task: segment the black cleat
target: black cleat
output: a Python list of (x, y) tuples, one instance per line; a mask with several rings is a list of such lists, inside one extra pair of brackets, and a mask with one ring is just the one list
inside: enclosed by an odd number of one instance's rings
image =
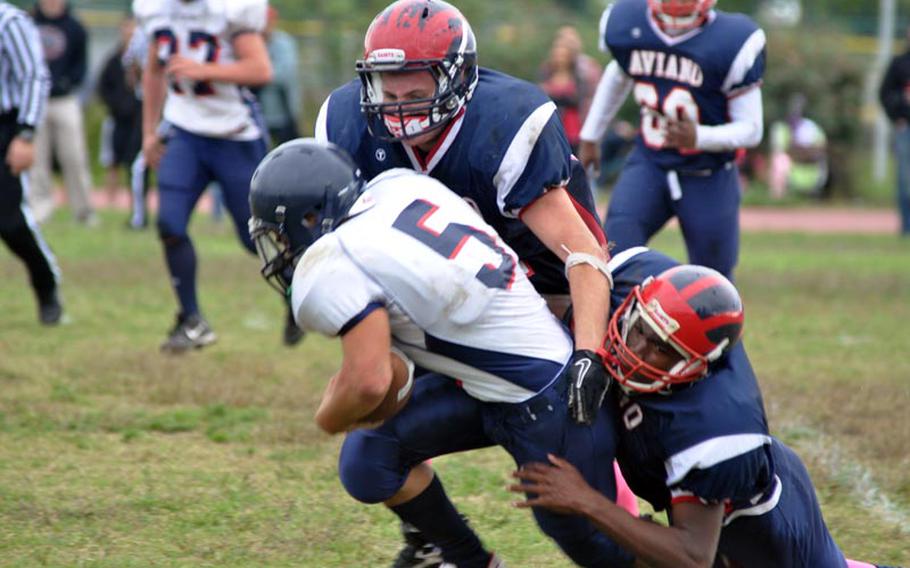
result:
[(406, 544), (400, 551), (391, 568), (441, 568), (444, 562), (441, 549), (426, 540), (418, 529), (406, 523), (401, 523), (401, 532)]
[(292, 312), (288, 309), (283, 332), (283, 342), (286, 347), (293, 347), (300, 343), (305, 338), (305, 332), (298, 327)]
[(177, 320), (166, 341), (161, 344), (161, 350), (166, 353), (175, 354), (180, 354), (192, 349), (199, 349), (215, 342), (217, 337), (205, 319), (199, 313), (186, 317), (178, 315)]
[(39, 319), (42, 324), (46, 326), (54, 326), (59, 324), (62, 318), (63, 312), (62, 306), (55, 291), (47, 300), (39, 303)]

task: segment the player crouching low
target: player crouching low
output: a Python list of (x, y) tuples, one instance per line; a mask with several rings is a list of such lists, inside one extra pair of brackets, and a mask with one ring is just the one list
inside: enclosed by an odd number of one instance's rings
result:
[(665, 526), (630, 516), (587, 486), (571, 464), (553, 455), (544, 463), (528, 465), (514, 474), (524, 482), (512, 490), (537, 495), (517, 505), (587, 516), (597, 527), (651, 568), (707, 567), (756, 568), (874, 568), (869, 564), (847, 560), (828, 531), (807, 470), (794, 451), (769, 433), (760, 390), (740, 338), (744, 322), (742, 302), (735, 287), (721, 274), (704, 266), (683, 265), (655, 251), (639, 247), (617, 254), (610, 263), (616, 285), (612, 299), (613, 314), (603, 355), (606, 366), (620, 388), (614, 388), (603, 407), (621, 416), (617, 459), (631, 488), (657, 511), (666, 510), (670, 524)]
[[(382, 503), (440, 547), (445, 563), (463, 568), (501, 566), (458, 513), (426, 460), (437, 456), (498, 445), (509, 451), (518, 466), (556, 452), (569, 457), (591, 484), (615, 500), (613, 420), (604, 412), (592, 426), (576, 424), (569, 416), (564, 370), (574, 351), (571, 338), (521, 271), (515, 254), (466, 202), (437, 181), (408, 169), (390, 169), (365, 185), (349, 156), (337, 146), (298, 139), (274, 149), (252, 176), (250, 232), (263, 260), (262, 274), (283, 294), (290, 293), (294, 313), (301, 327), (342, 339), (343, 363), (328, 385), (315, 418), (321, 428), (330, 433), (348, 432), (341, 451), (339, 473), (344, 488), (356, 499), (367, 504)], [(631, 558), (584, 519), (541, 511), (534, 514), (539, 525), (578, 564), (585, 566), (628, 566)], [(406, 365), (409, 359), (428, 372), (411, 383)], [(292, 281), (286, 276), (296, 263)]]

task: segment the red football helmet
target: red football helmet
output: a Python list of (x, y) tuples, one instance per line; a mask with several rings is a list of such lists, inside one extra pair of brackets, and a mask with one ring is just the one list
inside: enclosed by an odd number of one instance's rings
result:
[[(356, 62), (356, 68), (362, 82), (361, 107), (367, 116), (371, 132), (377, 136), (399, 140), (411, 139), (445, 125), (458, 114), (472, 96), (478, 80), (475, 37), (469, 23), (457, 8), (441, 0), (397, 0), (375, 17), (365, 36), (363, 59)], [(433, 97), (406, 101), (384, 102), (382, 90), (382, 72), (412, 72), (428, 70), (437, 84)], [(374, 123), (381, 119), (390, 135), (385, 136), (382, 129)]]
[(709, 11), (716, 5), (716, 0), (648, 0), (649, 6), (657, 21), (663, 29), (672, 32), (683, 32), (700, 26), (707, 18)]
[[(624, 302), (614, 313), (609, 324), (604, 357), (607, 370), (627, 391), (656, 392), (666, 389), (672, 385), (697, 381), (707, 373), (708, 365), (732, 347), (741, 337), (744, 319), (741, 299), (734, 285), (717, 271), (702, 266), (682, 265), (667, 270), (635, 287)], [(630, 330), (640, 322), (681, 356), (680, 361), (667, 370), (655, 367), (644, 361), (627, 342)]]

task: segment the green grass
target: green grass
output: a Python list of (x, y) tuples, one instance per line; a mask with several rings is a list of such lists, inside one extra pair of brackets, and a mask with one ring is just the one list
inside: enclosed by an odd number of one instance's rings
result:
[[(219, 342), (207, 350), (177, 359), (160, 356), (156, 348), (172, 323), (174, 304), (155, 234), (123, 231), (120, 217), (106, 213), (101, 229), (84, 230), (59, 217), (45, 231), (63, 266), (67, 323), (56, 329), (40, 328), (23, 269), (7, 252), (0, 252), (0, 523), (0, 566), (149, 566), (383, 566), (390, 562), (398, 547), (397, 526), (389, 512), (353, 502), (339, 484), (335, 469), (340, 440), (320, 434), (311, 415), (339, 358), (338, 343), (313, 336), (291, 351), (281, 345), (282, 310), (279, 297), (259, 280), (257, 260), (240, 252), (230, 225), (216, 226), (200, 214), (193, 228), (200, 260), (200, 295), (203, 309), (219, 335)], [(849, 556), (886, 563), (909, 563), (907, 536), (878, 512), (858, 505), (853, 479), (825, 464), (826, 445), (836, 441), (844, 463), (858, 463), (899, 510), (910, 511), (910, 475), (908, 471), (910, 379), (910, 244), (890, 237), (745, 235), (738, 278), (747, 306), (747, 343), (764, 388), (772, 427), (807, 456), (831, 530)], [(449, 493), (483, 536), (513, 567), (568, 566), (527, 515), (511, 508), (504, 488), (512, 461), (500, 449), (435, 460)], [(654, 244), (678, 256), (682, 251), (677, 233), (662, 234)]]

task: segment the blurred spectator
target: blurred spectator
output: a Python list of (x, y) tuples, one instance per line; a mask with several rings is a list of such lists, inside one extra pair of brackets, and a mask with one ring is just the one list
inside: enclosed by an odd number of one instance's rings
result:
[(601, 70), (599, 64), (591, 58), (583, 54), (581, 40), (576, 29), (571, 26), (564, 26), (558, 30), (553, 42), (548, 59), (542, 64), (540, 72), (540, 86), (554, 102), (557, 106), (563, 126), (573, 151), (577, 150), (580, 139), (580, 130), (589, 108), (600, 77)]
[(97, 91), (109, 114), (111, 127), (107, 129), (109, 136), (106, 140), (110, 155), (104, 164), (107, 169), (106, 185), (108, 194), (108, 200), (112, 202), (115, 198), (116, 191), (120, 184), (121, 169), (126, 168), (128, 172), (130, 167), (141, 148), (141, 103), (135, 88), (135, 76), (129, 76), (123, 62), (123, 58), (136, 27), (134, 19), (128, 17), (120, 23), (120, 40), (105, 62), (97, 87)]
[(783, 197), (788, 191), (817, 197), (821, 197), (828, 179), (827, 137), (823, 129), (815, 122), (804, 116), (807, 99), (801, 92), (792, 96), (788, 104), (788, 115), (785, 121), (777, 121), (772, 125), (770, 135), (771, 153), (769, 183), (771, 196), (778, 199)]
[(576, 152), (580, 141), (580, 132), (582, 123), (581, 114), (581, 98), (583, 89), (580, 78), (576, 74), (576, 68), (570, 49), (562, 43), (555, 43), (551, 49), (547, 63), (548, 77), (539, 85), (555, 103), (568, 140), (573, 152)]
[[(139, 128), (142, 126), (141, 106), (143, 94), (142, 87), (142, 73), (147, 60), (148, 48), (148, 38), (137, 25), (122, 56), (121, 61), (126, 73), (127, 82), (133, 87), (135, 95), (140, 105)], [(131, 193), (131, 207), (132, 211), (129, 224), (131, 229), (142, 229), (148, 226), (147, 207), (147, 197), (149, 189), (149, 171), (146, 165), (143, 153), (139, 151), (131, 165), (130, 185)], [(167, 124), (162, 129), (167, 130)]]
[[(898, 164), (897, 199), (901, 220), (901, 234), (906, 237), (910, 235), (910, 125), (910, 76), (910, 47), (902, 54), (897, 56), (891, 61), (881, 85), (879, 94), (882, 106), (895, 127), (895, 156)], [(907, 29), (907, 38), (910, 42), (910, 28)]]
[(279, 12), (271, 5), (268, 10), (268, 19), (264, 34), (267, 44), (268, 53), (274, 70), (274, 78), (272, 82), (260, 89), (258, 93), (271, 140), (274, 145), (299, 137), (298, 128), (302, 102), (298, 72), (298, 46), (296, 40), (289, 34), (277, 28)]
[(77, 221), (89, 226), (97, 225), (97, 217), (91, 204), (90, 183), (83, 113), (79, 102), (78, 91), (86, 76), (87, 66), (87, 34), (81, 23), (73, 16), (66, 0), (39, 0), (34, 9), (34, 16), (41, 38), (46, 62), (51, 74), (52, 86), (46, 115), (36, 134), (36, 150), (35, 163), (31, 171), (29, 200), (39, 222), (47, 219), (54, 210), (53, 186), (51, 174), (52, 150), (60, 165), (71, 208)]

